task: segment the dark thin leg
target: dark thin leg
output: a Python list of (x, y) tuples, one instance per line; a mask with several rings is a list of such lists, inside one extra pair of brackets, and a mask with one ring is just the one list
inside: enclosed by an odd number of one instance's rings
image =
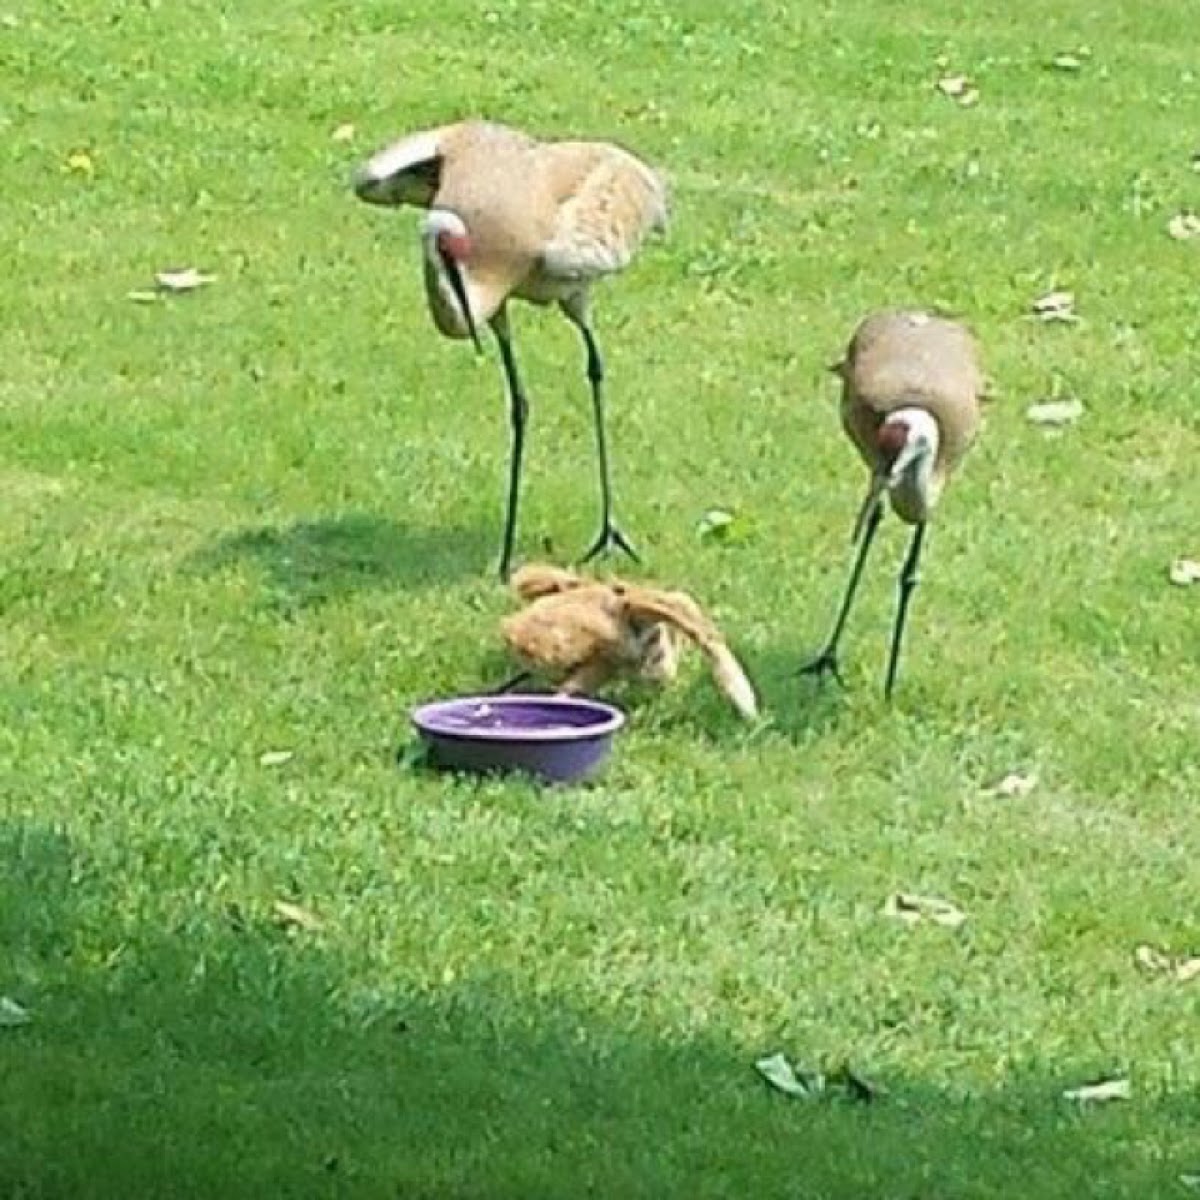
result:
[(510, 692), (515, 688), (528, 681), (532, 676), (532, 672), (527, 670), (523, 670), (505, 681), (497, 687), (491, 690), (486, 694), (493, 695), (501, 695)]
[(524, 437), (528, 414), (528, 402), (518, 373), (506, 316), (503, 312), (491, 321), (491, 326), (498, 342), (509, 396), (512, 431), (512, 443), (505, 523), (499, 573), (502, 580), (507, 580), (510, 572), (517, 523), (519, 491), (524, 445)]
[(828, 673), (844, 686), (838, 667), (837, 651), (852, 605), (870, 547), (883, 515), (882, 498), (878, 498), (867, 511), (847, 585), (831, 634), (825, 646), (816, 658), (801, 668), (801, 674), (815, 674), (821, 679)]
[(885, 698), (890, 700), (894, 687), (898, 666), (901, 643), (911, 595), (918, 583), (917, 570), (926, 530), (926, 523), (920, 523), (915, 528), (901, 571), (899, 581), (899, 598), (885, 682)]
[(617, 548), (639, 563), (640, 557), (630, 542), (613, 521), (610, 474), (605, 427), (603, 396), (604, 367), (596, 340), (585, 318), (564, 305), (564, 310), (579, 328), (584, 339), (587, 353), (586, 371), (591, 391), (600, 476), (602, 510), (600, 533), (582, 556), (582, 561), (587, 562), (602, 553)]

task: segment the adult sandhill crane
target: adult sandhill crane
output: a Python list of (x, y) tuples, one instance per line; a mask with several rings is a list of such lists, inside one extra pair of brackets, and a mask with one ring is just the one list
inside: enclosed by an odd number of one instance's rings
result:
[(637, 559), (635, 550), (614, 521), (603, 403), (604, 366), (590, 319), (589, 298), (593, 283), (628, 266), (648, 232), (666, 226), (667, 200), (664, 181), (644, 162), (613, 144), (583, 141), (539, 141), (517, 130), (495, 123), (468, 121), (414, 133), (381, 150), (355, 172), (354, 189), (363, 201), (386, 206), (410, 205), (427, 209), (422, 225), (425, 286), (431, 315), (440, 333), (452, 338), (471, 338), (479, 351), (479, 327), (486, 322), (497, 338), (511, 408), (512, 446), (500, 574), (508, 576), (513, 552), (528, 403), (516, 365), (507, 304), (513, 296), (542, 306), (555, 302), (583, 336), (591, 392), (601, 487), (601, 530), (583, 560), (616, 547)]
[(904, 628), (928, 522), (945, 484), (972, 444), (978, 429), (983, 382), (974, 338), (962, 324), (918, 311), (875, 312), (859, 323), (843, 360), (830, 369), (842, 378), (841, 424), (870, 471), (870, 483), (854, 527), (855, 554), (844, 596), (825, 648), (802, 671), (822, 676), (829, 671), (839, 682), (837, 651), (872, 540), (882, 518), (885, 492), (897, 517), (915, 528), (899, 577), (899, 595), (885, 682), (885, 697), (892, 697)]

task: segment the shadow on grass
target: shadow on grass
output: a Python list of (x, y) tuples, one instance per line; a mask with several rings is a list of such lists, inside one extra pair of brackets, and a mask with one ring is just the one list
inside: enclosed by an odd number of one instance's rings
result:
[[(846, 691), (832, 678), (820, 681), (801, 673), (801, 668), (811, 655), (807, 655), (802, 647), (789, 645), (781, 648), (772, 648), (745, 656), (744, 665), (758, 692), (761, 710), (773, 729), (792, 739), (803, 740), (826, 733), (835, 727), (846, 708)], [(851, 686), (861, 686), (861, 681), (853, 680)]]
[(768, 1091), (750, 1067), (756, 1054), (778, 1047), (737, 1045), (717, 1034), (688, 1041), (665, 1036), (631, 1018), (623, 1024), (550, 999), (532, 999), (536, 980), (487, 976), (422, 990), (403, 982), (402, 966), (386, 964), (387, 985), (364, 947), (335, 950), (323, 932), (290, 933), (269, 918), (200, 899), (185, 928), (112, 927), (108, 874), (60, 836), (31, 826), (0, 825), (0, 935), (6, 950), (2, 991), (30, 1009), (30, 1023), (0, 1030), (5, 1086), (0, 1092), (0, 1194), (11, 1200), (287, 1197), (396, 1197), (405, 1200), (527, 1200), (532, 1197), (801, 1197), (810, 1198), (1157, 1197), (1178, 1194), (1185, 1151), (1196, 1152), (1196, 1103), (1142, 1101), (1080, 1115), (1057, 1098), (1064, 1078), (1029, 1078), (1002, 1091), (955, 1098), (918, 1079), (886, 1079), (889, 1095), (878, 1103), (795, 1102)]
[(193, 565), (202, 570), (219, 570), (248, 561), (263, 569), (282, 609), (304, 609), (368, 588), (432, 586), (465, 576), (488, 576), (494, 574), (495, 545), (481, 530), (457, 528), (417, 528), (367, 513), (351, 513), (333, 517), (320, 518), (281, 527), (264, 526), (245, 529), (224, 537), (194, 558)]
[[(697, 651), (690, 651), (679, 680), (663, 686), (623, 676), (588, 695), (619, 707), (632, 719), (660, 733), (683, 735), (711, 746), (740, 744), (764, 729), (774, 730), (793, 740), (806, 741), (835, 727), (845, 707), (844, 697), (835, 682), (820, 686), (798, 674), (795, 662), (783, 655), (775, 658), (758, 655), (742, 661), (758, 697), (761, 721), (749, 723), (739, 716), (715, 682), (709, 668)], [(480, 689), (490, 691), (518, 672), (514, 661), (499, 654), (487, 658), (483, 678), (496, 680)], [(545, 693), (555, 688), (544, 676), (535, 675), (510, 690), (517, 693)]]

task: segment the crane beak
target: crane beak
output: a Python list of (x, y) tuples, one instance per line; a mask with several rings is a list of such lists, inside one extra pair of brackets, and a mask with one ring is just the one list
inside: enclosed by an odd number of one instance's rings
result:
[(483, 350), (469, 302), (468, 294), (461, 269), (456, 261), (448, 255), (442, 255), (442, 262), (457, 302), (465, 321), (469, 334), (477, 353), (482, 354)]
[(870, 514), (880, 502), (883, 493), (889, 482), (889, 478), (886, 474), (876, 473), (872, 477), (869, 489), (863, 501), (855, 521), (852, 537), (852, 544), (857, 545), (859, 541)]
[(903, 446), (892, 464), (886, 480), (887, 486), (894, 487), (899, 484), (903, 476), (922, 455), (926, 452), (926, 448), (917, 441), (910, 439)]

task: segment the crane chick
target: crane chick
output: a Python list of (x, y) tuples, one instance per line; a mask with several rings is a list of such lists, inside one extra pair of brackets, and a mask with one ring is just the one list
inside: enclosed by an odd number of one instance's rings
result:
[(630, 675), (662, 685), (675, 679), (683, 649), (690, 640), (706, 655), (718, 687), (742, 717), (752, 721), (758, 714), (757, 696), (744, 670), (718, 630), (692, 598), (684, 592), (662, 590), (618, 580), (599, 582), (547, 564), (528, 564), (513, 574), (512, 587), (526, 607), (502, 620), (500, 633), (510, 650), (530, 668), (558, 679), (561, 692), (582, 693), (594, 690), (617, 675)]

